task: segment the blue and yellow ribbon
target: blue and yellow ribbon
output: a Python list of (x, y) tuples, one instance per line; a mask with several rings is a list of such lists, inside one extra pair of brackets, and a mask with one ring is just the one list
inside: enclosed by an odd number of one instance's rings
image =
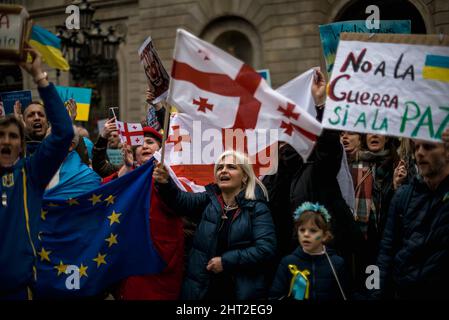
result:
[(293, 276), (290, 284), (290, 288), (288, 296), (290, 297), (292, 295), (294, 286), (299, 276), (305, 281), (306, 285), (304, 299), (309, 299), (310, 283), (308, 276), (310, 275), (310, 271), (306, 269), (302, 270), (304, 271), (299, 270), (297, 266), (289, 263), (288, 267)]

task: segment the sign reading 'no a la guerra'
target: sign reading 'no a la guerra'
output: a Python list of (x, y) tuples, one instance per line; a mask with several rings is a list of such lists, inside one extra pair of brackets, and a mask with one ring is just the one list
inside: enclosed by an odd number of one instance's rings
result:
[(380, 34), (373, 36), (362, 34), (352, 34), (346, 33), (341, 36), (331, 80), (328, 86), (328, 95), (323, 122), (324, 126), (328, 128), (365, 133), (375, 133), (434, 141), (440, 141), (442, 133), (449, 123), (449, 40), (441, 40), (438, 36), (420, 35), (394, 35)]

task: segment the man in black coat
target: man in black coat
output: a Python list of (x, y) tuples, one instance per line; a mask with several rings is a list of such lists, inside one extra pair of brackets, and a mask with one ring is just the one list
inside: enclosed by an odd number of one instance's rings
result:
[(380, 292), (383, 297), (393, 297), (401, 299), (448, 299), (449, 278), (449, 143), (434, 143), (418, 140), (414, 140), (414, 153), (421, 177), (416, 177), (411, 184), (403, 186), (394, 197), (391, 204), (377, 262), (380, 270)]

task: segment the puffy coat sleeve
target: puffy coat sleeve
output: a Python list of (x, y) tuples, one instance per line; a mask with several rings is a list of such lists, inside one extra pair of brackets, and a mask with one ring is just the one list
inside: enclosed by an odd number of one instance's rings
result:
[(70, 145), (74, 135), (72, 123), (67, 111), (53, 84), (51, 83), (45, 87), (38, 87), (39, 94), (43, 101), (48, 119), (52, 126), (51, 134), (43, 140), (40, 146), (31, 157), (28, 163), (29, 167), (28, 171), (34, 183), (44, 190), (68, 154)]
[(275, 230), (270, 211), (265, 203), (259, 202), (255, 206), (253, 215), (251, 219), (252, 227), (252, 235), (253, 245), (246, 248), (232, 250), (225, 252), (222, 256), (222, 266), (225, 271), (233, 271), (241, 269), (243, 267), (254, 267), (261, 263), (268, 262), (275, 257), (276, 251), (276, 239)]
[(284, 257), (281, 261), (277, 269), (269, 294), (269, 299), (281, 299), (288, 296), (290, 288), (291, 281), (292, 279), (292, 275), (288, 268), (288, 264), (287, 257)]
[(206, 192), (196, 193), (192, 193), (183, 191), (178, 188), (171, 178), (169, 178), (169, 183), (163, 184), (156, 182), (154, 184), (160, 195), (164, 203), (177, 214), (196, 218), (200, 217), (209, 202), (209, 199)]
[(92, 166), (93, 170), (103, 178), (107, 177), (116, 172), (120, 169), (120, 166), (116, 166), (110, 163), (107, 158), (107, 140), (100, 135), (98, 139), (93, 148)]
[(375, 297), (380, 294), (384, 295), (388, 291), (389, 283), (391, 277), (393, 260), (397, 249), (400, 236), (398, 232), (401, 228), (399, 224), (401, 223), (400, 219), (402, 202), (401, 200), (410, 192), (410, 185), (406, 185), (397, 191), (391, 202), (385, 227), (380, 245), (379, 252), (376, 265), (379, 267), (380, 275), (380, 291), (375, 292)]

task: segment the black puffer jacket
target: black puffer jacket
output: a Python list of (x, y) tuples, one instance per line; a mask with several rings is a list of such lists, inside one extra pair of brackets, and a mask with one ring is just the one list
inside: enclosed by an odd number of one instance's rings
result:
[[(229, 227), (228, 241), (230, 249), (221, 255), (224, 272), (229, 273), (234, 281), (235, 297), (240, 300), (266, 298), (269, 285), (266, 280), (266, 264), (275, 257), (276, 243), (275, 231), (270, 212), (264, 199), (261, 190), (256, 189), (257, 200), (246, 200), (242, 191), (236, 198), (240, 211)], [(206, 192), (200, 193), (191, 193), (180, 191), (172, 181), (167, 184), (155, 184), (163, 200), (176, 212), (189, 216), (196, 216), (200, 218), (189, 257), (186, 277), (183, 284), (182, 293), (182, 298), (188, 300), (195, 300), (204, 299), (209, 286), (211, 274), (206, 268), (208, 261), (215, 256), (217, 241), (218, 229), (222, 213), (222, 207), (218, 200), (219, 188), (215, 185), (206, 185)]]
[(422, 180), (415, 178), (413, 182), (400, 188), (395, 195), (391, 204), (377, 262), (380, 269), (381, 281), (381, 292), (388, 297), (393, 292), (397, 298), (416, 299), (449, 299), (449, 175), (440, 184), (436, 190), (432, 191)]
[[(324, 254), (320, 255), (310, 255), (304, 252), (300, 246), (291, 254), (282, 259), (277, 271), (270, 293), (270, 298), (275, 299), (279, 299), (288, 295), (290, 288), (292, 277), (288, 265), (292, 264), (302, 271), (305, 269), (310, 272), (309, 278), (310, 284), (309, 295), (309, 299), (317, 301), (330, 300), (344, 300), (328, 260)], [(327, 252), (336, 272), (345, 294), (347, 276), (344, 270), (344, 261), (341, 257), (337, 256), (333, 250), (327, 248)]]

